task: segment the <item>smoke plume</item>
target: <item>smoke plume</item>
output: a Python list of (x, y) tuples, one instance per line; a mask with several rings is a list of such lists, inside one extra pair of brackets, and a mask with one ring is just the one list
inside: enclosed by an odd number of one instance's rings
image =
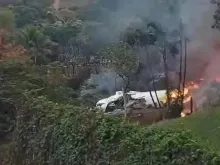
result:
[[(213, 19), (213, 15), (216, 9), (216, 6), (210, 3), (210, 0), (119, 0), (117, 1), (115, 0), (111, 3), (107, 3), (104, 5), (107, 10), (103, 10), (100, 14), (100, 18), (102, 26), (99, 26), (93, 33), (95, 40), (103, 42), (116, 42), (119, 38), (120, 34), (124, 32), (131, 24), (136, 24), (140, 26), (142, 25), (142, 18), (146, 18), (150, 21), (156, 22), (162, 26), (163, 30), (167, 33), (171, 33), (180, 30), (180, 22), (182, 22), (184, 29), (184, 36), (189, 40), (187, 48), (188, 57), (187, 64), (187, 80), (192, 80), (203, 77), (207, 77), (207, 79), (213, 79), (218, 74), (218, 68), (216, 64), (219, 58), (220, 59), (219, 54), (220, 52), (218, 48), (220, 41), (218, 41), (219, 36), (219, 32), (211, 28), (214, 21)], [(176, 64), (178, 65), (178, 61)]]

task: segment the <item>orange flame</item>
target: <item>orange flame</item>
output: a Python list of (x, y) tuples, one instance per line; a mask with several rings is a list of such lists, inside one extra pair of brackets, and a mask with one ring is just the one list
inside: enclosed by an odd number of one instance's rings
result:
[[(189, 103), (192, 97), (193, 91), (198, 90), (200, 87), (200, 85), (192, 81), (188, 83), (187, 83), (185, 88), (183, 89), (185, 90), (179, 91), (180, 90), (175, 90), (171, 92), (171, 99), (175, 99), (180, 96), (183, 95), (184, 99), (183, 102), (184, 104)], [(185, 108), (181, 114), (181, 117), (185, 117), (185, 116), (189, 115), (189, 109), (186, 108), (186, 110)], [(219, 80), (220, 82), (220, 79)]]

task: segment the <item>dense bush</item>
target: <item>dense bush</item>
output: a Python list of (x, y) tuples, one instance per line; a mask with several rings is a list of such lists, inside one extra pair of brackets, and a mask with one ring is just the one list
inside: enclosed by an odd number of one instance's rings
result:
[(14, 26), (14, 14), (9, 10), (4, 9), (0, 9), (0, 30), (4, 29), (11, 30)]
[(61, 68), (58, 66), (53, 66), (53, 69), (57, 67), (59, 71), (53, 72), (53, 76), (48, 75), (47, 71), (52, 66), (36, 66), (32, 65), (33, 63), (30, 58), (25, 56), (19, 57), (10, 57), (3, 59), (5, 60), (0, 60), (0, 140), (13, 130), (9, 130), (14, 127), (17, 113), (17, 111), (21, 105), (23, 93), (27, 91), (31, 91), (40, 95), (47, 95), (49, 99), (59, 102), (71, 102), (73, 98), (77, 98), (77, 93), (73, 90), (65, 86), (65, 81), (62, 75)]
[(81, 29), (81, 22), (68, 23), (64, 24), (57, 22), (59, 23), (49, 24), (45, 24), (42, 30), (44, 34), (44, 35), (49, 36), (52, 41), (58, 43), (62, 45), (65, 45), (70, 44), (71, 39), (72, 39), (78, 35), (80, 33)]
[(17, 27), (20, 28), (24, 27), (25, 25), (34, 24), (38, 24), (45, 18), (48, 8), (53, 2), (53, 0), (20, 0), (19, 3), (17, 3), (13, 9), (15, 14), (15, 22)]
[(16, 116), (16, 107), (17, 103), (19, 103), (21, 95), (25, 90), (38, 88), (38, 87), (37, 83), (33, 83), (35, 79), (35, 82), (42, 82), (37, 80), (38, 78), (33, 75), (30, 76), (28, 73), (30, 71), (29, 68), (29, 62), (26, 58), (22, 58), (18, 60), (14, 58), (9, 58), (6, 60), (1, 60), (0, 63), (0, 119), (1, 117), (0, 123), (1, 127), (0, 128), (0, 139), (5, 138), (6, 135), (8, 135), (10, 128), (14, 127), (14, 123)]
[(200, 165), (204, 164), (216, 165), (220, 163), (220, 157), (204, 149), (189, 132), (184, 132), (145, 128), (135, 125), (125, 123), (118, 119), (102, 116), (102, 114), (98, 114), (93, 111), (88, 111), (85, 107), (68, 104), (61, 104), (55, 103), (42, 96), (30, 99), (29, 94), (25, 96), (29, 99), (24, 104), (17, 118), (17, 126), (13, 138), (13, 143), (10, 148), (7, 161), (7, 165), (62, 165), (72, 164), (79, 165), (107, 165), (111, 164), (118, 165), (162, 165), (166, 164), (173, 165)]
[(56, 83), (55, 84), (48, 80), (48, 73), (46, 72), (50, 66), (33, 66), (29, 58), (9, 58), (0, 62), (0, 70), (1, 84), (0, 101), (4, 103), (1, 108), (1, 114), (6, 114), (10, 122), (5, 121), (1, 121), (1, 124), (8, 124), (7, 130), (11, 125), (15, 128), (11, 136), (12, 142), (8, 147), (7, 156), (5, 160), (7, 165), (59, 165), (74, 164), (83, 165), (87, 164), (94, 165), (103, 165), (107, 164), (122, 165), (131, 165), (135, 164), (140, 165), (159, 165), (167, 164), (171, 165), (218, 164), (220, 160), (219, 156), (207, 150), (188, 132), (180, 132), (158, 129), (143, 128), (137, 125), (126, 123), (120, 119), (108, 117), (88, 109), (84, 103), (76, 99), (77, 93), (66, 87), (64, 82), (61, 82), (62, 86)]
[(39, 12), (39, 11), (34, 8), (33, 8), (26, 6), (17, 6), (14, 8), (15, 18), (15, 22), (17, 27), (20, 28), (25, 26), (25, 25), (37, 23), (37, 22), (41, 17), (41, 16)]
[[(108, 117), (89, 108), (86, 103), (78, 98), (79, 92), (68, 87), (65, 75), (63, 75), (62, 65), (44, 65), (36, 66), (28, 57), (10, 58), (6, 58), (0, 61), (0, 140), (4, 137), (9, 136), (11, 140), (5, 151), (5, 164), (10, 165), (109, 165), (189, 165), (216, 165), (220, 164), (220, 157), (203, 147), (189, 132), (165, 130), (156, 128), (145, 128), (123, 121), (119, 118)], [(53, 46), (62, 51), (55, 51), (57, 57), (59, 53), (70, 56), (75, 51), (80, 52), (76, 55), (81, 55), (81, 51), (84, 44), (84, 39), (88, 36), (83, 32), (83, 25), (80, 21), (72, 22), (63, 22), (49, 23), (46, 17), (48, 8), (52, 1), (50, 0), (36, 0), (32, 1), (22, 0), (21, 3), (14, 8), (14, 14), (10, 11), (6, 11), (0, 12), (0, 17), (3, 16), (0, 22), (1, 28), (9, 28), (13, 29), (14, 19), (17, 27), (22, 28), (28, 24), (39, 25), (36, 29), (32, 29), (29, 33), (24, 33), (26, 47), (33, 56), (42, 58), (46, 55), (54, 55), (53, 50), (48, 50), (47, 45)], [(114, 2), (107, 10), (107, 0), (102, 4), (100, 0), (100, 5), (95, 5), (91, 8), (78, 14), (85, 19), (99, 21), (103, 20), (99, 12), (104, 12), (108, 18), (109, 10), (115, 10)], [(150, 44), (148, 38), (141, 32), (137, 31), (130, 33), (129, 30), (127, 41), (133, 43), (134, 39), (138, 38), (141, 42)], [(46, 38), (53, 42), (46, 42)], [(58, 59), (54, 57), (50, 59)]]

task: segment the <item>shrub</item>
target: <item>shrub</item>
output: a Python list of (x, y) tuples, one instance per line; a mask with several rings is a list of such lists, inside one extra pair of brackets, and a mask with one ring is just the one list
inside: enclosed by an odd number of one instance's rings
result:
[(68, 104), (61, 104), (55, 103), (42, 96), (30, 99), (30, 95), (28, 98), (18, 116), (17, 121), (17, 127), (13, 137), (14, 142), (9, 150), (7, 165), (27, 165), (32, 164), (43, 165), (59, 165), (64, 164), (87, 165), (107, 165), (111, 164), (118, 165), (161, 165), (165, 164), (174, 165), (200, 165), (204, 164), (216, 165), (220, 163), (219, 156), (203, 148), (189, 132), (181, 131), (173, 131), (154, 128), (154, 129), (140, 127), (140, 126), (122, 122), (119, 118), (106, 117), (93, 111), (88, 111), (85, 107)]
[(33, 8), (26, 6), (16, 6), (14, 9), (15, 19), (16, 27), (21, 28), (25, 26), (25, 25), (34, 24), (41, 19), (41, 15), (40, 15), (39, 11), (34, 8)]
[[(15, 127), (11, 138), (12, 142), (7, 148), (5, 164), (10, 165), (86, 165), (162, 165), (216, 165), (220, 164), (220, 156), (203, 147), (190, 132), (165, 130), (156, 128), (144, 128), (137, 125), (127, 123), (118, 118), (108, 117), (89, 109), (78, 100), (74, 101), (67, 98), (73, 96), (73, 91), (68, 90), (65, 86), (50, 86), (45, 76), (48, 66), (32, 66), (30, 60), (21, 58), (10, 58), (0, 61), (0, 102), (9, 103), (0, 108), (0, 116), (3, 109), (8, 111), (9, 123), (3, 122)], [(10, 112), (11, 108), (14, 111)], [(13, 107), (7, 106), (12, 105)]]
[(65, 81), (60, 79), (58, 83), (52, 85), (48, 82), (54, 79), (58, 79), (62, 73), (56, 71), (56, 76), (48, 78), (47, 71), (50, 66), (32, 66), (32, 62), (28, 56), (20, 56), (18, 57), (6, 57), (0, 61), (0, 139), (5, 137), (11, 132), (11, 128), (15, 126), (14, 124), (16, 119), (17, 111), (21, 105), (22, 101), (22, 96), (24, 92), (29, 91), (36, 94), (41, 95), (47, 95), (49, 99), (56, 101), (62, 102), (70, 102), (73, 97), (76, 97), (76, 92), (64, 86), (60, 86), (60, 84), (64, 84)]
[(0, 9), (1, 10), (0, 13), (0, 28), (7, 29), (7, 30), (11, 30), (14, 26), (14, 16), (13, 12), (12, 12), (9, 10), (4, 9)]

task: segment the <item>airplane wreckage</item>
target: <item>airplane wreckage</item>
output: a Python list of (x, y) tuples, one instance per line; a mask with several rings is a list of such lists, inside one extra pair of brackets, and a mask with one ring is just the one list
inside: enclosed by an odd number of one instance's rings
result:
[[(167, 91), (165, 90), (157, 90), (159, 91), (146, 92), (130, 91), (126, 93), (128, 98), (128, 103), (125, 105), (126, 107), (127, 112), (129, 112), (128, 116), (141, 123), (148, 124), (152, 124), (152, 123), (160, 121), (166, 118), (168, 113), (167, 102)], [(119, 116), (123, 115), (125, 111), (124, 105), (123, 92), (118, 90), (115, 94), (107, 98), (100, 100), (96, 103), (96, 107), (102, 111), (106, 114), (110, 115)], [(190, 108), (190, 103), (192, 100), (189, 89), (187, 87), (184, 91), (184, 99), (183, 101), (185, 110), (181, 113), (181, 117), (185, 117), (187, 115), (191, 114), (192, 112)], [(179, 91), (175, 90), (171, 92), (171, 99), (174, 99), (178, 97), (178, 92)]]
[[(142, 109), (155, 107), (151, 97), (150, 92), (143, 92), (131, 91), (127, 93), (127, 95), (129, 98), (129, 100), (126, 106), (128, 108), (133, 108)], [(123, 96), (123, 92), (121, 91), (117, 91), (115, 94), (107, 98), (101, 100), (97, 102), (96, 107), (100, 109), (104, 112), (109, 113), (114, 113), (115, 109), (117, 111), (122, 110), (124, 105)], [(152, 96), (155, 101), (155, 102), (159, 108), (159, 104), (163, 106), (166, 102), (166, 90), (161, 90), (156, 92), (160, 103), (158, 103), (157, 98), (155, 92), (152, 92)]]

